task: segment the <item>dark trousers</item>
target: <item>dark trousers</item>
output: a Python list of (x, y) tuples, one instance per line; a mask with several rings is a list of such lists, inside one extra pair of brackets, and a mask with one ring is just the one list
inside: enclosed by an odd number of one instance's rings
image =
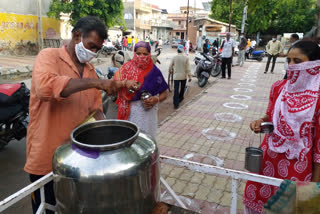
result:
[[(184, 99), (184, 94), (186, 85), (186, 81), (188, 80), (174, 80), (174, 92), (173, 103), (175, 107), (178, 107), (180, 102)], [(179, 89), (180, 87), (180, 91)]]
[(226, 65), (228, 68), (228, 77), (232, 78), (231, 77), (231, 69), (232, 59), (231, 57), (229, 58), (222, 58), (222, 66), (221, 64), (222, 72), (222, 77), (225, 78), (226, 76), (226, 71), (225, 73), (226, 69)]
[[(54, 206), (56, 203), (53, 186), (53, 181), (51, 181), (44, 186), (45, 198), (46, 203), (47, 203)], [(33, 213), (35, 214), (41, 203), (40, 190), (41, 189), (39, 189), (32, 193), (31, 197), (32, 201), (32, 205)], [(30, 174), (29, 177), (31, 182), (34, 182), (44, 176), (42, 175), (38, 175)], [(49, 214), (54, 214), (54, 212), (49, 210), (46, 210), (46, 213)]]
[(271, 72), (275, 71), (274, 70), (276, 60), (278, 56), (278, 54), (276, 55), (272, 55), (268, 54), (268, 58), (265, 70), (265, 72), (267, 72), (270, 64), (271, 58), (272, 58), (273, 62), (272, 60), (272, 65)]

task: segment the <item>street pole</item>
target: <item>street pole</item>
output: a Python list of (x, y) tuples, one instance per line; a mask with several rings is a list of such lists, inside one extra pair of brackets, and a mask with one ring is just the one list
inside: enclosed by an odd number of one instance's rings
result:
[(230, 8), (229, 21), (229, 31), (231, 34), (231, 28), (232, 14), (232, 0), (228, 0), (230, 1)]
[(188, 0), (187, 7), (187, 14), (186, 27), (186, 40), (188, 40), (188, 26), (189, 12), (189, 0)]
[(245, 6), (243, 10), (242, 24), (241, 27), (241, 33), (244, 33), (246, 18), (247, 20), (247, 7), (248, 9), (247, 2), (248, 0), (245, 1)]
[(41, 0), (37, 0), (38, 18), (38, 40), (39, 50), (40, 52), (43, 48), (43, 35), (42, 31), (43, 33), (42, 26), (42, 5)]

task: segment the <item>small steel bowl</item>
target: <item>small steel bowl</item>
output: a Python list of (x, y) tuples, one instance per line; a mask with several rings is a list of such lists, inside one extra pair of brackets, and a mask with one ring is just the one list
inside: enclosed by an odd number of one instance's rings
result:
[(269, 122), (263, 122), (260, 127), (261, 129), (260, 133), (272, 133), (274, 129), (274, 127), (273, 123)]

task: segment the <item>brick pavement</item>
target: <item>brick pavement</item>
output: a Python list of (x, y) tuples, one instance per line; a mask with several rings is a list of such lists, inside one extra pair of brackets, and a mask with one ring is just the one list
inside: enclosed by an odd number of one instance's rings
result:
[[(259, 146), (260, 140), (259, 135), (253, 135), (249, 129), (249, 123), (253, 120), (262, 117), (267, 107), (270, 88), (273, 82), (283, 78), (283, 63), (276, 63), (275, 74), (263, 74), (265, 63), (253, 62), (246, 62), (244, 67), (233, 67), (232, 76), (232, 80), (224, 79), (208, 79), (216, 82), (204, 92), (202, 96), (189, 104), (182, 107), (160, 125), (157, 136), (157, 140), (161, 154), (179, 158), (189, 158), (189, 160), (215, 165), (214, 157), (222, 159), (225, 168), (229, 168), (244, 171), (245, 148), (251, 143), (255, 146)], [(221, 176), (215, 176), (191, 171), (187, 169), (175, 167), (167, 164), (162, 164), (161, 174), (177, 194), (191, 199), (189, 208), (204, 213), (229, 213), (229, 209), (231, 204), (231, 179)], [(245, 181), (241, 181), (238, 191), (238, 213), (243, 213), (242, 196), (245, 186)], [(206, 133), (207, 137), (202, 133), (207, 128)], [(234, 108), (225, 107), (227, 102), (229, 106)]]

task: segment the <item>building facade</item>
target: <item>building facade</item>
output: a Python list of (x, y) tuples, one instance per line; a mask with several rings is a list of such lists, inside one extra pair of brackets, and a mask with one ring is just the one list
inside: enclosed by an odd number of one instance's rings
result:
[(187, 24), (187, 16), (188, 18), (188, 36), (191, 41), (193, 40), (192, 37), (194, 37), (189, 32), (189, 30), (194, 27), (191, 24), (193, 18), (197, 17), (201, 18), (202, 17), (207, 17), (209, 16), (209, 12), (199, 8), (195, 8), (191, 6), (189, 6), (189, 15), (187, 15), (188, 8), (184, 6), (180, 7), (180, 11), (176, 13), (172, 13), (168, 14), (168, 19), (172, 21), (173, 23), (173, 38), (180, 39), (188, 39), (186, 38)]
[(143, 0), (124, 0), (124, 19), (128, 30), (127, 34), (129, 34), (133, 35), (139, 39), (140, 40), (142, 40), (146, 38), (146, 37), (150, 37), (152, 20), (151, 22), (152, 12), (152, 7), (150, 3), (142, 1)]
[(168, 19), (168, 15), (167, 11), (163, 9), (163, 10), (158, 7), (159, 6), (153, 5), (152, 6), (152, 30), (151, 39), (156, 40), (157, 40), (160, 38), (165, 41), (167, 40), (171, 41), (172, 39), (173, 22), (169, 20)]
[(124, 9), (123, 16), (126, 24), (127, 30), (126, 34), (130, 34), (136, 37), (140, 40), (144, 40), (147, 36), (153, 40), (158, 40), (160, 37), (164, 40), (171, 40), (172, 36), (172, 22), (168, 20), (168, 15), (166, 11), (161, 9), (157, 6), (149, 3), (142, 0), (124, 0)]
[[(46, 15), (49, 10), (51, 0), (42, 0), (41, 10), (37, 6), (37, 0), (2, 0), (0, 3), (0, 46), (2, 50), (9, 49), (15, 49), (15, 47), (23, 45), (23, 46), (33, 48), (38, 45), (39, 31), (41, 29), (43, 39), (60, 39), (60, 21), (53, 18), (48, 18)], [(41, 11), (42, 22), (42, 28), (39, 28), (39, 23), (38, 19), (39, 15), (39, 11)]]

